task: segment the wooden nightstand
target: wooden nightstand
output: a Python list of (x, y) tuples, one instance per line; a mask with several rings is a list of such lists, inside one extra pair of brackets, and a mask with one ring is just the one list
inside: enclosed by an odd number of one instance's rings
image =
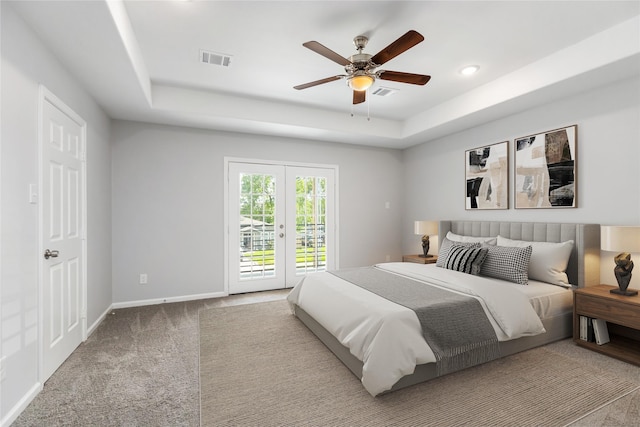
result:
[(424, 264), (429, 264), (436, 263), (438, 258), (436, 255), (432, 256), (426, 258), (419, 255), (404, 255), (402, 261), (405, 262), (410, 262)]
[[(573, 327), (573, 339), (578, 345), (619, 359), (640, 366), (640, 296), (623, 296), (609, 293), (610, 289), (617, 287), (607, 285), (598, 285), (574, 290)], [(580, 339), (580, 316), (602, 319), (606, 321), (610, 339), (608, 343), (601, 345)]]

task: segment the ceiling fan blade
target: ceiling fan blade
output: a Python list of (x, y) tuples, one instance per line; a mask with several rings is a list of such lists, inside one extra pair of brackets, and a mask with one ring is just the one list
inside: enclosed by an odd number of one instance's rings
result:
[(347, 66), (351, 63), (350, 61), (316, 41), (310, 41), (302, 44), (303, 46), (343, 66)]
[(402, 36), (378, 53), (371, 58), (371, 61), (378, 65), (381, 65), (399, 55), (424, 40), (423, 36), (414, 30), (410, 30)]
[(418, 85), (425, 85), (429, 81), (431, 77), (427, 75), (416, 74), (400, 72), (382, 70), (378, 77), (382, 80), (386, 80), (398, 82), (402, 83), (406, 83)]
[(353, 94), (353, 105), (365, 102), (366, 96), (366, 91), (355, 91), (354, 89)]
[(300, 90), (315, 86), (326, 83), (341, 79), (343, 77), (339, 76), (333, 76), (331, 77), (330, 77), (300, 85), (294, 86), (294, 89)]

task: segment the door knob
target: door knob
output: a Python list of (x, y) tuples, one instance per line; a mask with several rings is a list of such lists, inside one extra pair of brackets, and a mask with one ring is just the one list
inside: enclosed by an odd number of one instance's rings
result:
[(58, 250), (54, 250), (52, 251), (48, 249), (46, 249), (44, 253), (44, 257), (45, 259), (49, 259), (51, 257), (56, 258), (54, 257), (58, 257), (59, 253), (59, 251)]

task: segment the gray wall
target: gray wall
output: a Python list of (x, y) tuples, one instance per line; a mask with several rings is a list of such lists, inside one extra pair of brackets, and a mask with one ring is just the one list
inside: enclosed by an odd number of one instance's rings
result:
[[(223, 234), (224, 214), (224, 157), (231, 157), (339, 165), (339, 266), (344, 267), (361, 266), (384, 261), (387, 254), (394, 260), (401, 260), (401, 236), (398, 232), (401, 226), (403, 199), (402, 153), (396, 150), (209, 131), (195, 129), (120, 121), (114, 121), (112, 130), (113, 154), (113, 303), (152, 302), (161, 299), (175, 300), (193, 295), (221, 294), (224, 290)], [(149, 285), (138, 285), (139, 273), (149, 274)], [(385, 209), (385, 202), (390, 202), (390, 209)]]
[[(569, 98), (553, 101), (541, 107), (523, 112), (405, 150), (403, 157), (405, 172), (406, 200), (403, 225), (404, 250), (416, 252), (419, 238), (411, 234), (411, 225), (415, 219), (454, 219), (556, 222), (586, 222), (607, 225), (640, 225), (640, 79), (634, 78)], [(578, 125), (577, 159), (578, 207), (569, 209), (513, 209), (513, 139), (574, 124)], [(510, 210), (465, 211), (464, 150), (507, 140), (510, 141), (510, 180), (509, 184)], [(601, 279), (603, 283), (616, 284), (613, 274), (613, 254), (603, 252), (601, 263)], [(631, 287), (640, 288), (640, 274), (634, 274)], [(415, 178), (417, 170), (426, 178), (422, 181)]]
[(28, 204), (29, 184), (38, 184), (38, 86), (41, 82), (87, 122), (88, 248), (87, 258), (88, 264), (88, 326), (94, 324), (111, 304), (111, 200), (109, 128), (110, 120), (58, 61), (43, 45), (14, 12), (10, 3), (1, 2), (1, 46), (2, 56), (1, 83), (2, 91), (1, 144), (0, 231), (1, 235), (0, 284), (2, 323), (1, 331), (2, 355), (6, 357), (4, 368), (6, 377), (0, 386), (0, 420), (4, 421), (18, 410), (25, 400), (33, 396), (41, 385), (38, 381), (38, 268), (41, 258), (38, 249), (38, 204)]

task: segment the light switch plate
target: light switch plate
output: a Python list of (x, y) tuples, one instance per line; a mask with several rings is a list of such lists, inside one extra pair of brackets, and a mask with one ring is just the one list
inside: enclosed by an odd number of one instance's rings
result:
[(29, 203), (32, 204), (37, 204), (38, 200), (38, 188), (36, 184), (29, 184)]

